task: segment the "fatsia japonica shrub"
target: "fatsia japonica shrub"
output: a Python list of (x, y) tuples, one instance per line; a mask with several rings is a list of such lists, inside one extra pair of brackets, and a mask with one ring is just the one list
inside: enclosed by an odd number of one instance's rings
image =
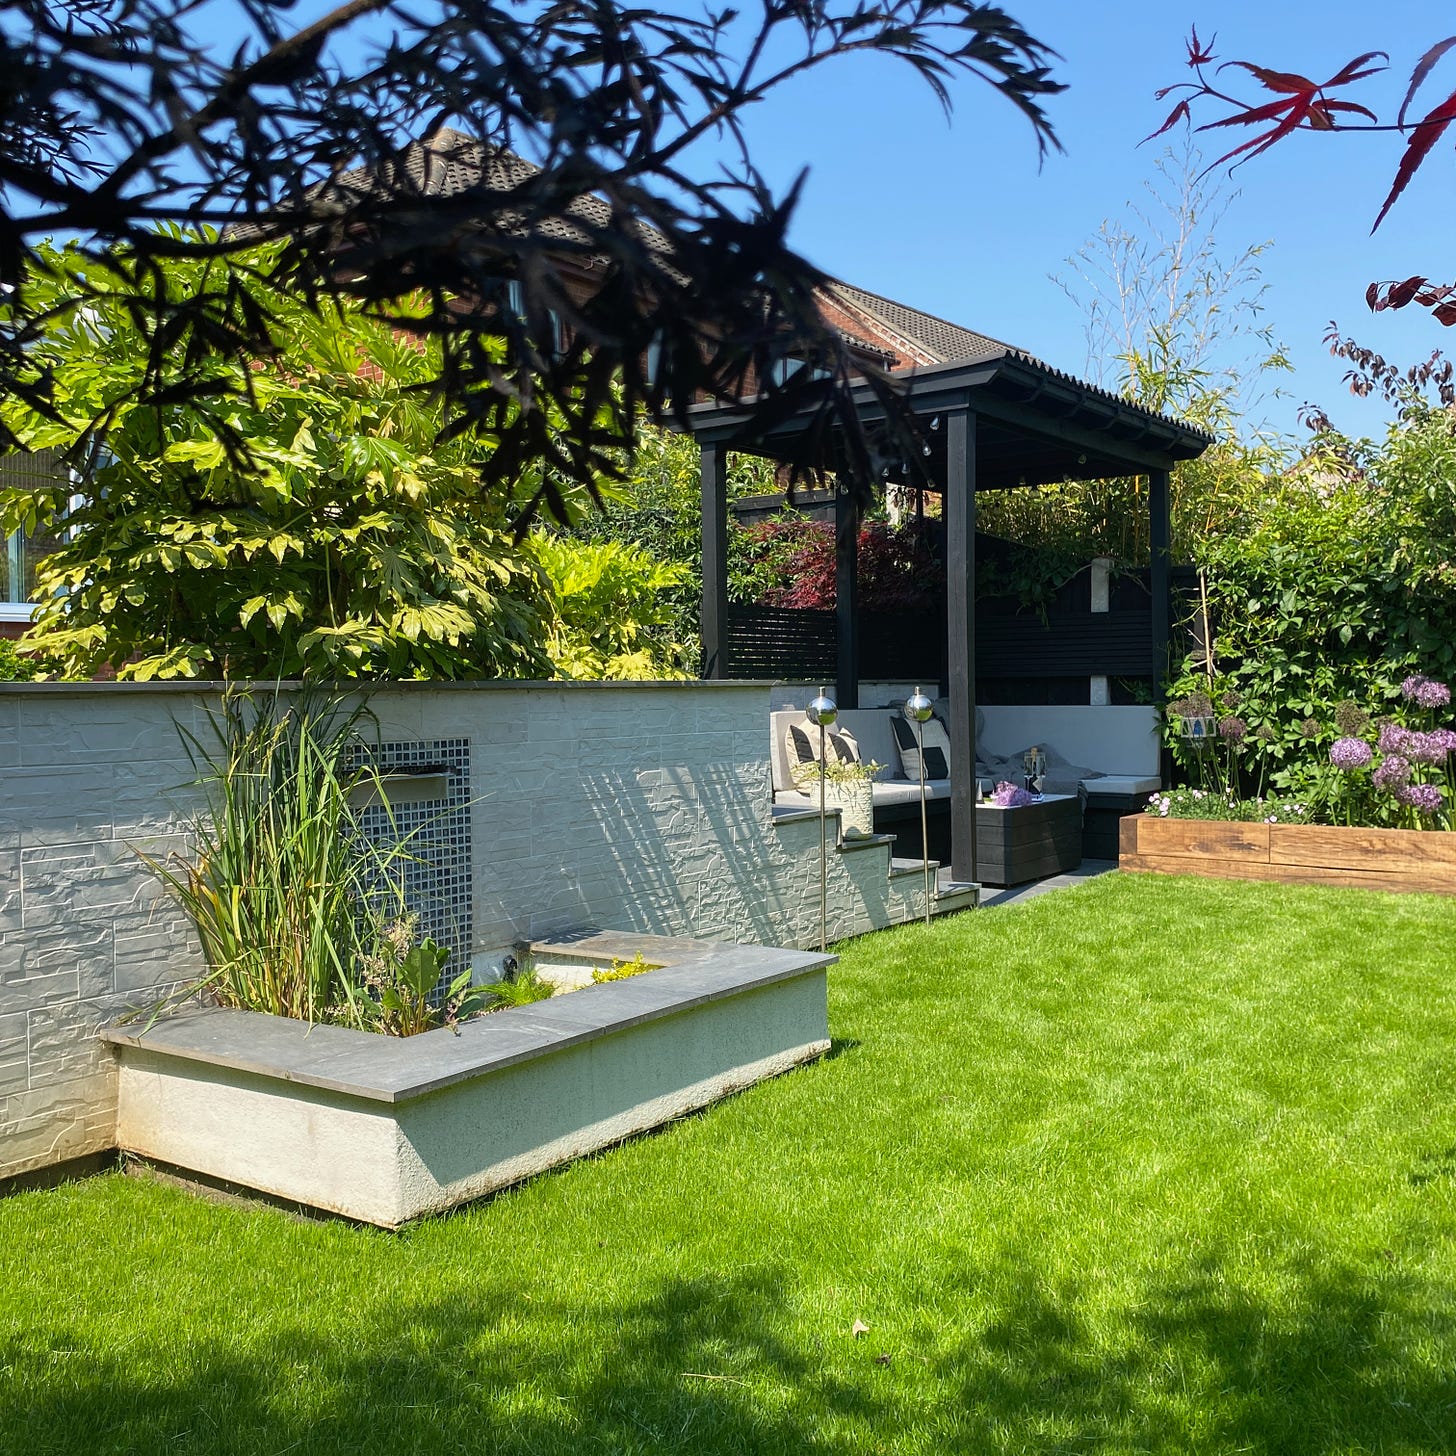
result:
[[(268, 300), (272, 351), (246, 365), (221, 354), (203, 362), (200, 384), (194, 359), (151, 359), (124, 299), (125, 257), (109, 265), (71, 250), (49, 249), (29, 291), (52, 293), (55, 323), (32, 345), (32, 365), (52, 372), (53, 419), (10, 399), (4, 421), (30, 449), (59, 448), (76, 469), (72, 481), (6, 493), (0, 505), (0, 531), (63, 525), (61, 546), (41, 564), (35, 647), (57, 659), (67, 675), (85, 677), (108, 665), (124, 678), (550, 676), (545, 641), (554, 610), (546, 575), (515, 543), (504, 499), (479, 489), (481, 437), (449, 431), (450, 415), (430, 385), (439, 368), (433, 345), (350, 303), (312, 309), (266, 283), (270, 251), (225, 260), (176, 262), (170, 284), (179, 296), (226, 292), (246, 269), (252, 294)], [(188, 381), (164, 401), (141, 406), (132, 398), (142, 373), (170, 368)], [(67, 306), (84, 273), (87, 305)], [(106, 291), (109, 266), (119, 282), (114, 294)], [(104, 445), (92, 431), (104, 420)]]

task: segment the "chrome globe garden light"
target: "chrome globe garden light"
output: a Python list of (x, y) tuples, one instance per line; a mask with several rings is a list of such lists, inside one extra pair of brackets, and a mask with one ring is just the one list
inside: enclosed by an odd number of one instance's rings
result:
[(820, 853), (820, 903), (821, 953), (827, 948), (827, 862), (825, 786), (826, 780), (826, 738), (828, 727), (836, 721), (838, 710), (821, 685), (818, 696), (810, 703), (806, 715), (810, 723), (819, 726), (819, 764), (818, 769), (819, 789)]
[(932, 701), (917, 686), (914, 693), (904, 704), (903, 712), (906, 719), (915, 724), (919, 757), (919, 783), (922, 829), (922, 854), (924, 874), (926, 924), (930, 924), (932, 900), (930, 863), (928, 849), (928, 823), (923, 736), (923, 726), (933, 715)]

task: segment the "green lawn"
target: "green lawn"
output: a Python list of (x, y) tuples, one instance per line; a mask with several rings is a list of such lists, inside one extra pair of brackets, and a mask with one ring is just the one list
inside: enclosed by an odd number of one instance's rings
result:
[(850, 942), (830, 982), (834, 1056), (680, 1124), (459, 1215), (394, 1235), (203, 1201), (151, 1179), (115, 1176), (0, 1201), (0, 1452), (99, 1452), (1429, 1452), (1456, 1445), (1456, 902), (1111, 875), (1033, 903)]

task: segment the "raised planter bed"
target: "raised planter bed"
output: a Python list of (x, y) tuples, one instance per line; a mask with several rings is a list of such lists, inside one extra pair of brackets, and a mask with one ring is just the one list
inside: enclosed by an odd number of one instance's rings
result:
[(1350, 886), (1389, 891), (1425, 891), (1456, 895), (1456, 834), (1407, 830), (1161, 819), (1142, 812), (1122, 818), (1119, 865), (1124, 871), (1151, 871), (1290, 883)]
[(389, 1228), (485, 1195), (554, 1166), (652, 1128), (827, 1052), (826, 972), (835, 956), (761, 947), (713, 946), (661, 970), (490, 1015), (449, 1030), (398, 1039), (233, 1010), (193, 1008), (154, 1023), (113, 1026), (102, 1033), (119, 1063), (117, 1143), (123, 1150), (229, 1183)]

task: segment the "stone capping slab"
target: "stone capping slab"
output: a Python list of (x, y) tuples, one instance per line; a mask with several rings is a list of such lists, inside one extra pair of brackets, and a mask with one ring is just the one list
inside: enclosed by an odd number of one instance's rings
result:
[(850, 852), (895, 844), (896, 835), (881, 833), (870, 833), (872, 834), (841, 838), (835, 847), (840, 852)]
[(115, 1047), (132, 1047), (387, 1104), (400, 1104), (504, 1068), (742, 993), (829, 968), (839, 960), (836, 955), (768, 947), (718, 945), (710, 952), (644, 975), (589, 987), (525, 1007), (511, 1008), (460, 1024), (457, 1032), (445, 1028), (403, 1038), (225, 1008), (192, 1007), (147, 1023), (139, 1020), (102, 1029), (102, 1040)]
[[(693, 679), (635, 680), (507, 679), (438, 681), (434, 680), (394, 679), (365, 682), (350, 680), (323, 685), (345, 694), (367, 697), (413, 692), (443, 693), (476, 692), (516, 693), (554, 691), (597, 693), (625, 689), (643, 689), (702, 692), (735, 692), (747, 689), (768, 689), (775, 685), (771, 679)], [(297, 680), (222, 681), (189, 679), (164, 681), (0, 682), (0, 696), (112, 696), (132, 694), (147, 696), (217, 696), (227, 689), (274, 694), (300, 691), (304, 685)]]
[(585, 929), (530, 942), (528, 948), (532, 956), (572, 957), (584, 961), (601, 961), (605, 964), (615, 960), (629, 961), (638, 955), (656, 968), (667, 968), (691, 959), (711, 954), (721, 946), (722, 942), (641, 933)]

